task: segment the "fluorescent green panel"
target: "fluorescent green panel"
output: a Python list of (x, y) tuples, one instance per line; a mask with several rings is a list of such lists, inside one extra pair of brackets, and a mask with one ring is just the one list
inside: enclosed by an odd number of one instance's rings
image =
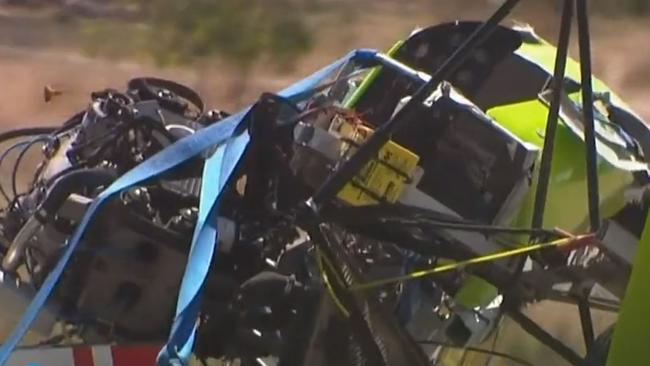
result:
[(650, 309), (650, 293), (647, 282), (650, 277), (650, 253), (650, 215), (646, 219), (644, 232), (639, 243), (634, 263), (633, 270), (616, 326), (607, 364), (609, 366), (626, 366), (647, 365), (650, 360), (648, 349), (650, 345), (650, 317), (648, 313)]
[[(365, 93), (367, 89), (371, 86), (374, 81), (379, 75), (382, 69), (382, 66), (375, 66), (370, 72), (364, 79), (357, 89), (353, 93), (350, 98), (343, 103), (346, 108), (353, 108), (359, 100)], [(398, 41), (387, 53), (388, 56), (394, 56), (403, 45), (404, 41)]]
[[(521, 47), (515, 53), (544, 69), (549, 75), (553, 75), (556, 55), (556, 49), (553, 45), (541, 39), (539, 44), (533, 43), (523, 43)], [(613, 92), (604, 82), (596, 77), (592, 77), (593, 90), (596, 92), (610, 92), (612, 100), (616, 105), (626, 109), (630, 109), (628, 105), (623, 102), (620, 97)], [(566, 68), (566, 76), (579, 83), (581, 79), (580, 63), (571, 58), (568, 58)]]
[(476, 307), (484, 307), (490, 304), (499, 294), (498, 290), (488, 282), (476, 276), (468, 276), (459, 290), (454, 297), (454, 300), (458, 303), (469, 309), (472, 309)]
[[(544, 223), (545, 227), (559, 227), (569, 230), (586, 230), (587, 207), (585, 147), (583, 142), (564, 125), (560, 122), (556, 134), (555, 149)], [(548, 109), (543, 103), (536, 100), (516, 104), (497, 107), (487, 113), (501, 125), (526, 142), (541, 148), (543, 145)], [(602, 213), (604, 217), (611, 216), (624, 206), (623, 190), (632, 180), (632, 174), (613, 167), (601, 158), (598, 165)], [(514, 225), (529, 226), (532, 216), (532, 210), (537, 179), (537, 174)]]

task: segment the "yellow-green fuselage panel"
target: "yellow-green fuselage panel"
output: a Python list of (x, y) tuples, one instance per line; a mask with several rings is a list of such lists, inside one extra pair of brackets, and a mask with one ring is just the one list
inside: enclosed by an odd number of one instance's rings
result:
[[(584, 142), (580, 139), (563, 123), (558, 123), (555, 139), (555, 148), (543, 227), (559, 227), (569, 230), (586, 230), (586, 219), (588, 215), (586, 187), (586, 163)], [(495, 107), (486, 113), (501, 125), (526, 142), (542, 148), (544, 141), (548, 112), (548, 107), (539, 100), (535, 100), (510, 105)], [(623, 191), (632, 181), (632, 174), (616, 168), (603, 159), (598, 159), (598, 165), (601, 208), (603, 216), (612, 216), (625, 205)], [(533, 178), (531, 187), (513, 223), (514, 225), (523, 227), (530, 226), (537, 180), (537, 169)]]
[(621, 366), (644, 365), (648, 364), (648, 343), (650, 339), (650, 317), (648, 313), (650, 306), (650, 293), (647, 282), (650, 277), (650, 266), (646, 265), (650, 262), (650, 215), (645, 220), (645, 228), (637, 249), (633, 265), (633, 269), (615, 328), (607, 362), (607, 366)]

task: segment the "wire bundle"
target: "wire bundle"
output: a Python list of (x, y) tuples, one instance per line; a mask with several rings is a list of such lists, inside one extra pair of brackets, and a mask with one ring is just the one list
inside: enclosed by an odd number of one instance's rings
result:
[(0, 143), (16, 139), (20, 140), (14, 143), (3, 151), (0, 155), (0, 168), (8, 156), (14, 151), (20, 150), (12, 168), (11, 183), (11, 193), (11, 198), (0, 180), (0, 193), (9, 205), (9, 207), (18, 203), (19, 194), (17, 184), (19, 168), (26, 154), (36, 145), (40, 143), (46, 143), (52, 141), (52, 132), (56, 131), (55, 128), (47, 127), (38, 127), (34, 128), (26, 128), (13, 130), (0, 134)]

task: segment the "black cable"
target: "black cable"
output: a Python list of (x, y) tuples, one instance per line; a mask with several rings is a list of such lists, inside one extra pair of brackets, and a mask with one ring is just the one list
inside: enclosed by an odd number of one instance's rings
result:
[[(21, 141), (19, 142), (14, 144), (4, 151), (0, 156), (0, 167), (2, 166), (5, 158), (15, 149), (17, 149), (24, 145), (28, 143), (28, 141)], [(4, 188), (4, 186), (0, 180), (0, 193), (4, 198), (8, 204), (12, 202), (12, 199), (10, 199)]]
[(9, 140), (17, 138), (29, 136), (50, 134), (57, 130), (53, 127), (33, 127), (31, 128), (26, 128), (16, 129), (0, 133), (0, 143)]
[(462, 347), (454, 345), (449, 343), (434, 341), (424, 340), (426, 341), (415, 341), (419, 344), (436, 345), (447, 348), (460, 349), (472, 352), (480, 353), (503, 358), (525, 366), (533, 366), (533, 364), (529, 362), (514, 356), (499, 352), (480, 348), (472, 347)]
[(369, 225), (374, 225), (379, 221), (384, 222), (397, 221), (401, 225), (427, 226), (432, 228), (453, 230), (475, 232), (480, 232), (486, 234), (526, 234), (538, 236), (558, 236), (559, 233), (554, 230), (535, 228), (523, 228), (496, 226), (478, 223), (417, 207), (404, 205), (388, 205), (383, 206), (344, 207), (336, 208), (326, 208), (322, 216), (328, 220), (341, 222), (342, 224), (351, 223), (366, 223)]
[[(30, 128), (24, 128), (16, 129), (0, 133), (0, 143), (10, 140), (18, 138), (22, 138), (30, 136), (39, 135), (49, 134), (57, 130), (53, 127), (32, 127)], [(9, 198), (9, 196), (0, 182), (0, 193), (7, 202), (8, 204), (13, 200)], [(19, 147), (21, 143), (17, 143), (11, 147), (2, 154), (2, 158), (0, 158), (0, 165), (9, 152), (15, 148)]]
[(64, 122), (62, 126), (53, 131), (51, 134), (58, 135), (65, 133), (82, 123), (83, 119), (87, 112), (87, 110), (82, 110), (68, 119), (68, 120)]
[(19, 155), (14, 165), (12, 173), (12, 186), (13, 200), (12, 200), (20, 211), (23, 211), (18, 199), (17, 184), (17, 177), (20, 165), (24, 157), (31, 147), (38, 143), (47, 141), (52, 138), (49, 136), (44, 137), (36, 138), (27, 144), (23, 149)]

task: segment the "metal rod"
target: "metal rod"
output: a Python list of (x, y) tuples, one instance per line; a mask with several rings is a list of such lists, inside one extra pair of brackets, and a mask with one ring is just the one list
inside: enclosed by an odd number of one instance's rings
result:
[(479, 232), (487, 235), (490, 234), (527, 234), (549, 236), (562, 236), (557, 232), (552, 230), (506, 227), (471, 224), (456, 223), (427, 220), (416, 220), (406, 223), (409, 224), (414, 223), (414, 226), (424, 226), (432, 228), (453, 230), (471, 232)]
[(417, 112), (417, 108), (443, 80), (453, 73), (471, 53), (474, 48), (492, 34), (502, 20), (506, 18), (521, 0), (508, 0), (463, 43), (443, 64), (431, 77), (429, 81), (417, 90), (411, 99), (392, 119), (378, 127), (366, 142), (356, 153), (343, 162), (335, 172), (331, 174), (310, 200), (307, 204), (313, 209), (317, 209), (321, 204), (337, 194), (369, 160), (373, 158), (378, 152), (390, 139), (393, 133), (412, 120)]
[(401, 74), (399, 75), (404, 75), (408, 77), (415, 82), (419, 82), (424, 83), (430, 80), (432, 78), (427, 74), (414, 69), (407, 65), (385, 54), (379, 53), (376, 56), (377, 61), (383, 66), (390, 69), (395, 70)]
[(529, 318), (519, 311), (514, 311), (507, 313), (511, 318), (527, 332), (537, 339), (542, 343), (547, 346), (571, 364), (577, 366), (582, 366), (584, 362), (583, 358), (579, 356), (576, 352), (554, 337)]
[(589, 294), (588, 293), (578, 299), (578, 307), (583, 335), (587, 352), (591, 349), (595, 338), (594, 329), (591, 313), (590, 304), (588, 298)]
[[(553, 92), (549, 110), (544, 138), (544, 141), (534, 204), (534, 208), (531, 225), (532, 229), (539, 229), (543, 227), (547, 198), (555, 146), (556, 131), (559, 120), (559, 114), (566, 70), (574, 7), (574, 0), (564, 0), (564, 3), (562, 15), (553, 77), (551, 87)], [(524, 269), (527, 257), (523, 256), (514, 263), (514, 273), (511, 288), (518, 281)], [(537, 236), (532, 236), (531, 239), (537, 239)]]
[(593, 91), (592, 80), (591, 53), (587, 0), (577, 0), (577, 14), (580, 55), (581, 75), (582, 93), (582, 105), (584, 120), (584, 130), (586, 150), (587, 177), (589, 210), (591, 229), (595, 233), (600, 228), (599, 196), (599, 190), (597, 166), (597, 154), (594, 123)]
[(561, 98), (563, 90), (566, 66), (573, 14), (573, 4), (574, 0), (564, 0), (564, 6), (562, 16), (560, 32), (555, 63), (554, 74), (552, 84), (553, 95), (548, 115), (541, 161), (534, 206), (534, 210), (532, 220), (532, 228), (541, 228), (543, 224), (549, 184), (554, 152), (555, 138), (559, 117)]
[[(609, 312), (613, 312), (618, 313), (620, 310), (620, 305), (617, 301), (601, 298), (590, 297), (588, 300), (590, 308), (593, 309)], [(569, 294), (557, 291), (552, 291), (549, 295), (545, 297), (547, 301), (548, 300), (557, 302), (561, 302), (566, 304), (577, 305), (577, 299)]]

